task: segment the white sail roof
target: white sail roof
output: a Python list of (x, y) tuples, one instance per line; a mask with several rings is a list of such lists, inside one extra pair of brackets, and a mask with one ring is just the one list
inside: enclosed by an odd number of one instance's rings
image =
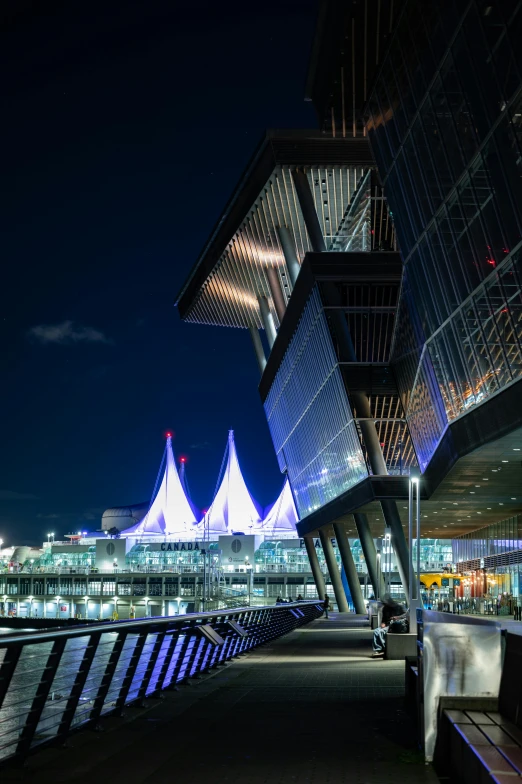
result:
[(215, 535), (238, 533), (250, 534), (259, 532), (262, 525), (262, 517), (256, 503), (250, 494), (243, 478), (239, 464), (234, 441), (234, 434), (231, 429), (228, 438), (228, 458), (222, 481), (212, 504), (201, 522), (204, 533)]
[(271, 537), (280, 536), (284, 534), (288, 534), (297, 535), (296, 528), (296, 524), (299, 519), (288, 479), (286, 479), (280, 495), (276, 501), (268, 510), (263, 523), (263, 533)]
[(182, 535), (192, 531), (196, 520), (193, 510), (186, 496), (177, 471), (172, 448), (172, 439), (170, 434), (167, 438), (165, 454), (166, 462), (165, 469), (161, 483), (157, 493), (147, 514), (138, 524), (126, 530), (124, 534), (151, 534)]

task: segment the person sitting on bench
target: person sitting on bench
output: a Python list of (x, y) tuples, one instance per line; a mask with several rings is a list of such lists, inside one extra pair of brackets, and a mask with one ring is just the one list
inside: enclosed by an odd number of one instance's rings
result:
[(385, 594), (383, 599), (382, 620), (380, 628), (375, 629), (373, 635), (373, 651), (372, 658), (378, 658), (383, 657), (385, 652), (386, 638), (390, 628), (391, 623), (397, 621), (402, 621), (407, 619), (407, 614), (405, 608), (393, 600), (390, 594)]

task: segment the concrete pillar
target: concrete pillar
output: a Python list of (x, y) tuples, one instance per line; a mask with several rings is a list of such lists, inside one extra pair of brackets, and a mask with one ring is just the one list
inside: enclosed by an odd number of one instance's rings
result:
[(270, 311), (267, 299), (265, 296), (258, 295), (258, 300), (262, 322), (267, 335), (267, 337), (270, 348), (272, 348), (277, 337), (277, 333), (271, 312)]
[(385, 589), (383, 576), (377, 562), (377, 555), (374, 540), (371, 534), (366, 514), (356, 513), (353, 516), (367, 567), (369, 576), (373, 589), (375, 598), (381, 598), (384, 594)]
[(314, 252), (321, 253), (326, 252), (326, 246), (314, 202), (312, 193), (309, 185), (308, 178), (305, 172), (297, 169), (291, 171), (297, 196), (305, 224), (312, 249)]
[(264, 370), (266, 366), (266, 359), (263, 347), (257, 326), (250, 326), (249, 330), (254, 347), (256, 357), (261, 374), (263, 374)]
[(338, 523), (334, 523), (333, 528), (347, 580), (356, 614), (366, 614), (366, 609), (359, 578), (353, 558), (347, 534), (342, 524)]
[(312, 537), (306, 537), (305, 535), (304, 540), (305, 546), (309, 560), (312, 573), (318, 594), (321, 601), (324, 597), (326, 592), (324, 579), (320, 567), (314, 542)]
[(276, 229), (285, 260), (292, 287), (294, 287), (300, 270), (300, 265), (298, 259), (294, 242), (290, 230), (286, 227), (276, 227)]
[(286, 309), (286, 304), (284, 298), (278, 273), (274, 267), (269, 266), (266, 269), (268, 281), (272, 297), (279, 322), (280, 324), (282, 322)]
[(319, 529), (319, 534), (322, 547), (335, 596), (339, 612), (348, 612), (349, 608), (343, 586), (340, 572), (337, 565), (332, 544), (331, 539), (324, 529)]

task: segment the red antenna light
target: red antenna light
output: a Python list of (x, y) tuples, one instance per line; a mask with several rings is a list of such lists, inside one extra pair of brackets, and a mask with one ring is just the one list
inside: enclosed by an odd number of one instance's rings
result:
[(180, 463), (185, 463), (187, 462), (187, 458), (183, 456), (184, 457), (180, 457)]
[(172, 437), (172, 433), (170, 432), (166, 432), (166, 437), (168, 438)]

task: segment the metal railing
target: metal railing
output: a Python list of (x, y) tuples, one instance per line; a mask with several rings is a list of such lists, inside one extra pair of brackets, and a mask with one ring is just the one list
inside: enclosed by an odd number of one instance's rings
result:
[(35, 748), (43, 744), (62, 743), (70, 732), (80, 727), (97, 726), (101, 717), (111, 714), (120, 714), (126, 704), (141, 704), (144, 699), (220, 665), (244, 652), (282, 636), (320, 616), (324, 610), (317, 602), (301, 602), (293, 604), (238, 609), (170, 617), (156, 617), (130, 621), (105, 622), (63, 629), (12, 635), (0, 639), (0, 763), (14, 759), (22, 760)]

